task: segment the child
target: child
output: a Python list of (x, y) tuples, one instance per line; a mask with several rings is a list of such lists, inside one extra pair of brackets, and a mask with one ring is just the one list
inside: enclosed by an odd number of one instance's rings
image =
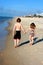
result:
[(30, 30), (29, 38), (30, 42), (30, 46), (31, 45), (34, 43), (34, 39), (35, 31), (36, 25), (33, 23), (31, 23), (30, 26), (29, 30)]
[[(20, 42), (21, 36), (21, 30), (25, 33), (24, 29), (23, 28), (23, 27), (20, 22), (21, 22), (21, 19), (19, 18), (17, 18), (16, 22), (13, 28), (13, 32), (14, 42), (14, 47), (16, 48), (17, 47), (19, 42)], [(15, 30), (15, 35), (14, 33)]]

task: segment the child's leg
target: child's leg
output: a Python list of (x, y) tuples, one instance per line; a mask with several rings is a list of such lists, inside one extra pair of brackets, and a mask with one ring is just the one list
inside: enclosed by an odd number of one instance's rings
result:
[(32, 45), (32, 38), (30, 34), (29, 38), (30, 42), (29, 44)]
[(29, 38), (30, 40), (30, 45), (32, 45), (34, 41), (34, 36), (33, 38), (30, 34)]
[(30, 45), (32, 45), (32, 40), (30, 40)]
[(33, 44), (34, 42), (34, 37), (32, 37), (32, 39), (31, 43)]
[(14, 46), (16, 49), (17, 45), (17, 41), (18, 40), (14, 39)]
[(17, 39), (17, 47), (20, 41), (20, 39)]
[(34, 41), (34, 39), (33, 41), (34, 37), (31, 37), (30, 45), (32, 45)]

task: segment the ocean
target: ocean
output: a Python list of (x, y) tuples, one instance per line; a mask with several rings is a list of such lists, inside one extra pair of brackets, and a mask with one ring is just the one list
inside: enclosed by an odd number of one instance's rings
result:
[(8, 26), (8, 21), (12, 19), (14, 17), (10, 17), (0, 16), (0, 51), (3, 51), (6, 47), (6, 42), (5, 44), (6, 37), (8, 33), (8, 31), (4, 29)]

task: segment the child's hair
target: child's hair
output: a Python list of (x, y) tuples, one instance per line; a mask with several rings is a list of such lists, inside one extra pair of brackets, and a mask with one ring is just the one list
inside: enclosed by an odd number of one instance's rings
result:
[(30, 28), (35, 29), (36, 25), (33, 23), (31, 23), (30, 26)]
[(17, 22), (21, 22), (21, 19), (19, 18), (17, 18)]

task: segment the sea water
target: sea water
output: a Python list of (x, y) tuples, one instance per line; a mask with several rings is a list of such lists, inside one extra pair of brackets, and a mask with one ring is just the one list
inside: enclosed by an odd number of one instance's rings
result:
[(6, 37), (8, 33), (8, 31), (4, 29), (8, 26), (8, 21), (13, 18), (9, 18), (3, 17), (5, 18), (0, 17), (0, 51), (3, 51), (5, 49), (6, 45), (5, 40), (6, 42)]

